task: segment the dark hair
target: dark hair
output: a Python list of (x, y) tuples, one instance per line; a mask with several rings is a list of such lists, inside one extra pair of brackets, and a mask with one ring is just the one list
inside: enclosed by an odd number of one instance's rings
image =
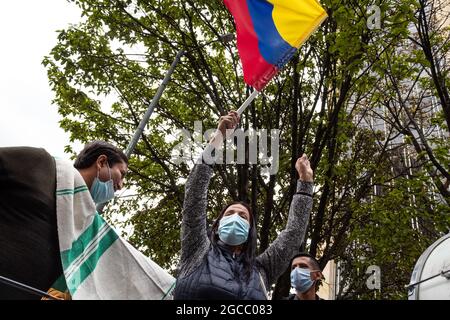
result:
[(255, 218), (249, 205), (244, 202), (236, 201), (226, 205), (221, 211), (217, 218), (214, 222), (211, 229), (210, 239), (214, 247), (219, 239), (217, 230), (218, 230), (219, 223), (225, 212), (230, 206), (237, 204), (244, 206), (248, 211), (250, 215), (250, 226), (248, 238), (246, 242), (243, 245), (242, 251), (244, 255), (243, 261), (244, 267), (244, 272), (247, 278), (249, 278), (251, 274), (255, 259), (256, 251), (257, 240), (256, 223)]
[(294, 260), (295, 259), (299, 257), (308, 257), (312, 263), (315, 269), (318, 270), (322, 271), (322, 268), (321, 270), (320, 265), (317, 259), (313, 256), (308, 253), (304, 252), (301, 252), (292, 257), (292, 258), (289, 265), (291, 267)]
[[(318, 261), (315, 257), (308, 253), (304, 252), (300, 252), (292, 257), (289, 264), (289, 269), (293, 268), (292, 267), (292, 264), (295, 259), (299, 257), (308, 257), (313, 266), (315, 270), (319, 270), (322, 272), (322, 269)], [(317, 291), (320, 286), (322, 282), (325, 278), (324, 277), (322, 273), (322, 277), (323, 278), (318, 280), (317, 279), (315, 288), (316, 290)]]
[(82, 169), (90, 167), (97, 160), (100, 155), (104, 155), (107, 156), (108, 165), (111, 167), (116, 163), (125, 162), (128, 166), (128, 158), (121, 150), (109, 143), (104, 141), (94, 141), (85, 145), (84, 149), (79, 153), (75, 161), (74, 166), (77, 169)]

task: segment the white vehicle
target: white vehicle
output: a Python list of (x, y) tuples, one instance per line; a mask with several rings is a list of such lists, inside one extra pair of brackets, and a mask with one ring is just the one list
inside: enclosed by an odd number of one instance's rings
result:
[(409, 300), (450, 300), (450, 233), (435, 242), (421, 255), (414, 268), (411, 278), (410, 283), (407, 287)]

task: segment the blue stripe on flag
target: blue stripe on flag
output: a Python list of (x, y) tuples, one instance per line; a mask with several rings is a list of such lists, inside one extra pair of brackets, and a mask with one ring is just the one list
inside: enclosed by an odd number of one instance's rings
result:
[(265, 60), (278, 68), (280, 68), (288, 61), (287, 56), (291, 57), (295, 53), (297, 49), (293, 47), (282, 38), (276, 27), (272, 17), (273, 5), (267, 1), (255, 0), (247, 0), (247, 4), (252, 20), (253, 26), (258, 38), (258, 47)]

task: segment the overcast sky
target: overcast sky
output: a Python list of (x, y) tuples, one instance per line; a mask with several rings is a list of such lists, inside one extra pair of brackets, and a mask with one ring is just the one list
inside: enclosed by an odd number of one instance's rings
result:
[(11, 1), (2, 1), (0, 9), (0, 39), (1, 43), (0, 60), (0, 147), (24, 145), (29, 146), (42, 147), (55, 156), (64, 156), (64, 145), (69, 144), (69, 135), (59, 128), (58, 122), (60, 118), (57, 112), (57, 106), (50, 104), (54, 96), (49, 87), (45, 69), (41, 63), (44, 56), (48, 54), (55, 44), (57, 35), (56, 30), (66, 28), (70, 23), (74, 24), (80, 21), (80, 10), (73, 4), (69, 3), (65, 0), (15, 0)]

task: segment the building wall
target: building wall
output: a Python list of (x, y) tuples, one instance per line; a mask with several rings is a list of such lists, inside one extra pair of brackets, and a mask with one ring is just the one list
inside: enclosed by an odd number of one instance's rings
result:
[(320, 288), (318, 292), (318, 296), (326, 300), (334, 300), (336, 295), (336, 270), (337, 270), (335, 261), (334, 260), (330, 260), (327, 264), (322, 272), (326, 280), (322, 282), (322, 286)]
[(446, 27), (450, 27), (450, 19), (448, 18), (450, 11), (450, 1), (448, 0), (440, 0), (443, 1), (444, 7), (443, 11), (442, 9), (442, 13), (438, 18), (438, 19), (443, 20), (445, 28)]

